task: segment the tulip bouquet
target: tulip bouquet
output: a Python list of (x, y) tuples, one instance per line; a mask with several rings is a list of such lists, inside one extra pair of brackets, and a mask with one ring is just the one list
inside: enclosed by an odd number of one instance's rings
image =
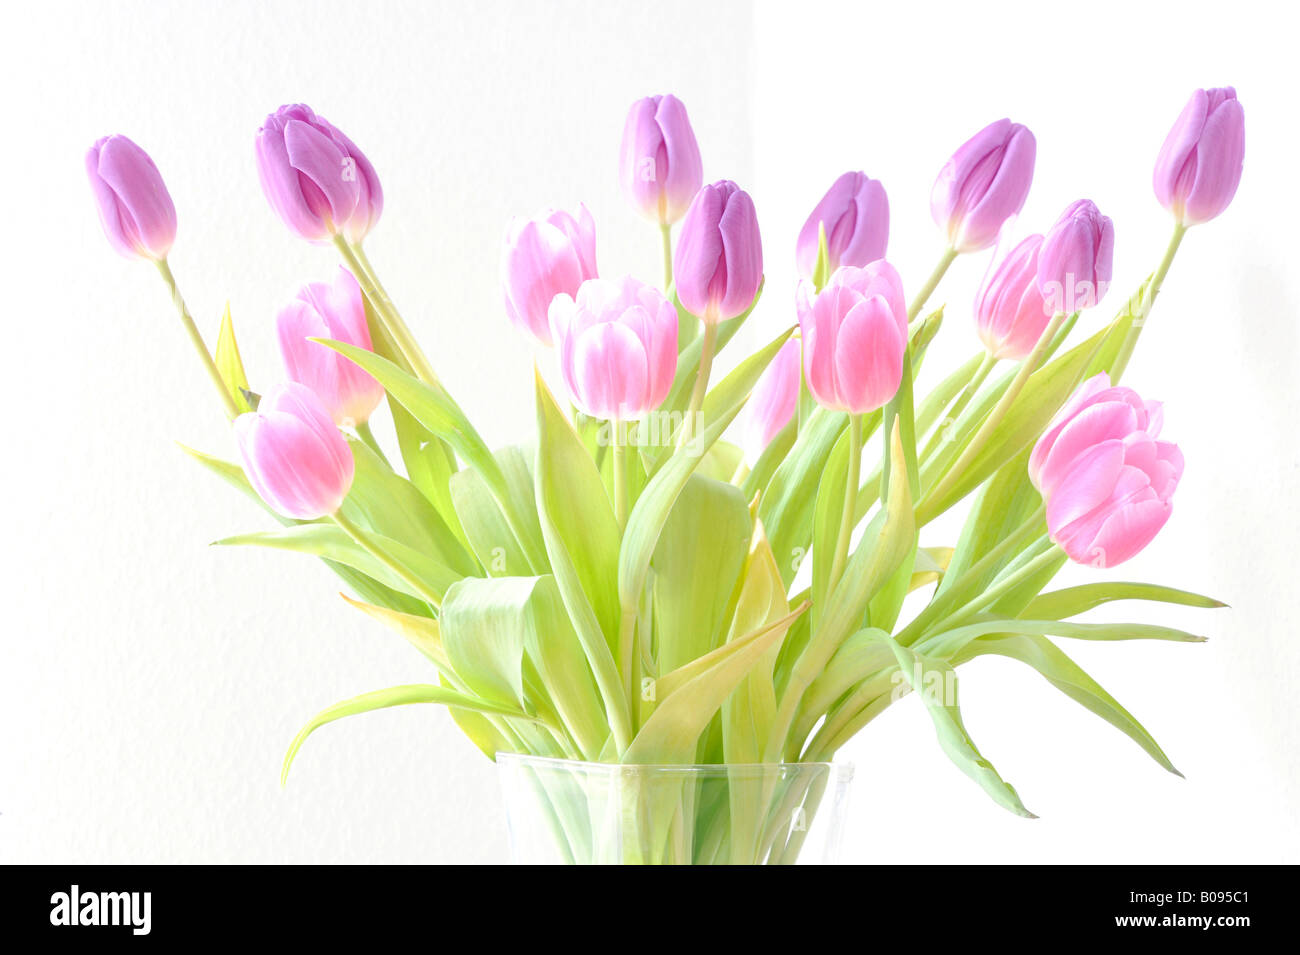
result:
[[(663, 284), (598, 272), (592, 214), (549, 211), (509, 226), (502, 266), (506, 318), (551, 351), (557, 388), (536, 375), (536, 447), (491, 449), (439, 379), (362, 249), (383, 208), (383, 191), (372, 164), (348, 137), (304, 105), (270, 114), (255, 140), (260, 183), (274, 211), (301, 239), (335, 248), (343, 264), (329, 280), (305, 284), (276, 316), (285, 381), (255, 393), (245, 376), (228, 309), (210, 353), (167, 265), (177, 223), (172, 201), (150, 156), (122, 135), (97, 141), (86, 162), (105, 232), (121, 253), (155, 262), (231, 422), (239, 463), (192, 451), (199, 463), (262, 503), (280, 526), (222, 540), (315, 555), (344, 580), (350, 605), (398, 631), (432, 666), (433, 680), (366, 693), (317, 714), (290, 745), (284, 772), (310, 732), (337, 718), (398, 704), (441, 703), (482, 752), (639, 769), (713, 764), (736, 772), (708, 791), (680, 773), (662, 787), (625, 773), (613, 820), (619, 860), (655, 862), (793, 862), (825, 779), (748, 770), (828, 763), (853, 735), (899, 698), (916, 690), (950, 759), (1007, 810), (1031, 815), (962, 726), (954, 667), (986, 653), (1017, 659), (1131, 738), (1168, 771), (1177, 772), (1153, 737), (1053, 640), (1201, 639), (1165, 626), (1076, 621), (1086, 610), (1124, 598), (1215, 608), (1216, 600), (1154, 584), (1103, 582), (1046, 590), (1067, 560), (1107, 569), (1134, 557), (1165, 524), (1184, 465), (1178, 446), (1161, 438), (1162, 407), (1119, 383), (1185, 232), (1226, 209), (1242, 174), (1244, 114), (1232, 88), (1196, 91), (1156, 159), (1154, 191), (1175, 222), (1167, 254), (1109, 322), (1091, 318), (1112, 277), (1113, 223), (1089, 200), (1074, 201), (1043, 234), (1013, 234), (1034, 173), (1035, 139), (1026, 127), (1001, 119), (976, 132), (940, 169), (930, 200), (944, 249), (932, 274), (910, 290), (886, 257), (890, 208), (883, 184), (855, 171), (839, 177), (812, 211), (794, 246), (799, 273), (789, 327), (771, 327), (768, 343), (719, 378), (712, 367), (763, 293), (763, 253), (754, 201), (734, 182), (703, 183), (701, 154), (683, 104), (671, 95), (637, 101), (626, 119), (619, 169), (627, 199), (663, 235)], [(972, 310), (982, 350), (923, 392), (917, 376), (945, 316), (925, 308), (952, 263), (995, 248)], [(611, 858), (588, 793), (534, 780), (565, 859)], [(969, 511), (956, 541), (928, 540), (930, 522), (964, 501)], [(386, 398), (397, 447), (382, 448), (367, 423)]]

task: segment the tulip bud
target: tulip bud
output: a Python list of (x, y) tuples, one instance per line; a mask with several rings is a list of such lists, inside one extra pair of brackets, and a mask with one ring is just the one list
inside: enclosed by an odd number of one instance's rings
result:
[(544, 345), (552, 345), (548, 314), (551, 301), (559, 294), (575, 295), (583, 281), (597, 277), (594, 222), (586, 206), (580, 204), (576, 217), (564, 211), (548, 211), (531, 220), (516, 219), (508, 230), (502, 264), (502, 277), (507, 315), (514, 325), (527, 332)]
[(157, 167), (145, 151), (124, 135), (112, 135), (96, 141), (86, 154), (86, 167), (102, 226), (109, 241), (119, 253), (125, 256), (161, 260), (166, 258), (174, 242), (177, 225), (175, 208)]
[(1158, 156), (1153, 177), (1154, 190), (1160, 203), (1173, 214), (1180, 225), (1190, 226), (1208, 221), (1223, 212), (1233, 199), (1241, 178), (1244, 153), (1244, 111), (1232, 87), (1195, 91), (1167, 136)]
[(368, 350), (372, 347), (361, 290), (351, 273), (340, 266), (334, 284), (311, 283), (300, 289), (294, 300), (283, 308), (276, 317), (280, 349), (288, 379), (304, 385), (314, 392), (338, 426), (355, 427), (366, 422), (383, 397), (384, 389), (373, 377), (351, 361), (329, 347), (308, 339), (319, 338), (336, 340)]
[(889, 230), (889, 212), (888, 201), (883, 185), (860, 172), (846, 172), (837, 179), (810, 214), (799, 235), (796, 248), (796, 261), (799, 273), (804, 278), (811, 279), (817, 264), (820, 228), (824, 228), (827, 236), (828, 265), (827, 274), (832, 273), (842, 265), (862, 267), (886, 255)]
[(299, 520), (314, 520), (336, 512), (350, 489), (354, 473), (354, 462), (351, 450), (318, 397), (308, 387), (289, 381), (274, 388), (261, 398), (258, 411), (239, 415), (232, 426), (246, 475), (256, 491), (272, 509), (283, 516)]
[(1045, 236), (1038, 257), (1038, 286), (1049, 310), (1054, 313), (1069, 314), (1097, 305), (1106, 294), (1112, 274), (1114, 235), (1112, 222), (1090, 200), (1079, 200), (1069, 206)]
[(762, 247), (754, 206), (750, 197), (733, 182), (725, 180), (701, 188), (687, 211), (674, 257), (674, 285), (678, 298), (687, 311), (709, 324), (740, 316), (752, 306), (763, 279)]
[(632, 105), (625, 124), (620, 155), (620, 180), (627, 199), (643, 218), (667, 226), (680, 219), (703, 182), (701, 154), (684, 106), (680, 100), (670, 94), (643, 98)]
[(638, 420), (663, 402), (671, 389), (677, 365), (677, 309), (657, 290), (629, 276), (616, 280), (591, 279), (581, 284), (574, 297), (560, 293), (550, 305), (550, 321), (563, 381), (576, 408), (591, 417), (619, 421)]
[(1028, 475), (1047, 501), (1047, 520), (1050, 536), (1074, 561), (1097, 567), (1113, 567), (1139, 553), (1154, 537), (1171, 514), (1171, 498), (1184, 470), (1184, 459), (1176, 444), (1157, 440), (1163, 421), (1160, 403), (1144, 401), (1129, 388), (1111, 387), (1104, 372), (1086, 381), (1058, 414), (1031, 453)]
[(1032, 182), (1036, 149), (1035, 136), (1025, 127), (1003, 118), (987, 126), (961, 146), (942, 168), (932, 189), (931, 202), (932, 218), (944, 231), (950, 247), (957, 252), (974, 252), (992, 246), (1004, 221), (1022, 209)]
[(782, 346), (758, 380), (743, 411), (742, 424), (742, 445), (745, 450), (747, 463), (752, 467), (777, 434), (790, 422), (796, 413), (800, 387), (801, 363), (800, 340), (793, 337)]
[(382, 210), (382, 188), (371, 164), (348, 138), (305, 105), (284, 105), (268, 118), (258, 132), (256, 142), (259, 179), (269, 203), (290, 229), (308, 241), (323, 242), (341, 233), (350, 241), (359, 242), (377, 221)]
[(810, 282), (801, 281), (797, 302), (803, 346), (804, 375), (813, 398), (825, 408), (859, 414), (880, 408), (894, 396), (901, 382), (903, 363), (908, 341), (908, 319), (901, 278), (891, 264), (880, 259), (864, 268), (841, 267), (815, 297)]
[(1039, 252), (1043, 242), (1043, 235), (1031, 235), (1017, 245), (991, 269), (978, 291), (975, 302), (975, 315), (978, 334), (989, 354), (998, 359), (1022, 360), (1031, 353), (1054, 313), (1045, 302), (1039, 289), (1037, 277)]

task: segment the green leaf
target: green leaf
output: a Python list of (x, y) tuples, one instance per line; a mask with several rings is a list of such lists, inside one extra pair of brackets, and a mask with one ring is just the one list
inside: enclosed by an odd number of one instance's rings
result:
[(536, 466), (536, 499), (547, 555), (561, 596), (598, 687), (620, 752), (631, 741), (631, 723), (628, 702), (615, 662), (619, 624), (618, 583), (616, 573), (620, 542), (618, 524), (601, 478), (584, 445), (538, 374), (535, 379), (539, 442)]
[(662, 673), (672, 670), (708, 653), (720, 645), (725, 636), (726, 615), (748, 555), (752, 520), (746, 503), (738, 488), (697, 474), (692, 476), (675, 502), (662, 531), (652, 560), (653, 576), (653, 616), (658, 637), (655, 658)]
[(664, 694), (637, 734), (621, 761), (630, 764), (680, 764), (693, 762), (699, 739), (727, 698), (768, 649), (779, 643), (796, 615), (804, 609), (800, 610), (740, 640), (724, 645), (701, 667), (702, 660), (688, 665), (687, 674), (669, 675), (658, 681), (661, 686), (667, 681), (670, 691)]
[(284, 760), (281, 777), (282, 785), (286, 782), (291, 765), (303, 742), (319, 727), (344, 717), (389, 707), (418, 703), (436, 703), (452, 707), (528, 720), (528, 716), (511, 707), (498, 705), (434, 685), (417, 684), (400, 686), (367, 693), (336, 704), (318, 713), (297, 735), (290, 746)]
[(629, 516), (620, 548), (618, 581), (620, 604), (624, 613), (635, 610), (644, 590), (651, 559), (670, 510), (704, 455), (740, 411), (761, 374), (789, 336), (792, 329), (784, 332), (762, 349), (741, 363), (707, 395), (702, 409), (703, 427), (694, 440), (673, 452), (649, 481)]
[(539, 535), (535, 536), (520, 514), (514, 513), (507, 481), (492, 453), (457, 404), (442, 387), (419, 381), (388, 360), (372, 352), (341, 342), (322, 339), (312, 339), (338, 351), (374, 377), (385, 387), (391, 399), (403, 405), (422, 426), (448, 443), (460, 457), (478, 470), (509, 520), (513, 531), (535, 572), (546, 571), (545, 550)]
[(836, 545), (840, 530), (841, 518), (846, 502), (848, 458), (851, 435), (849, 429), (845, 429), (836, 442), (817, 484), (812, 533), (812, 623), (815, 628), (824, 611), (830, 587), (830, 578)]
[[(347, 565), (325, 558), (324, 563), (360, 596), (371, 602), (409, 613), (428, 614), (430, 610), (424, 601), (392, 588), (369, 576)], [(282, 517), (271, 510), (252, 487), (243, 471), (239, 466), (180, 444), (180, 448), (206, 468), (256, 502), (263, 510), (285, 526), (295, 526), (297, 522)]]
[(1032, 634), (1017, 635), (990, 635), (971, 641), (953, 660), (954, 665), (984, 654), (997, 654), (1018, 660), (1034, 668), (1064, 694), (1124, 732), (1165, 769), (1177, 775), (1182, 775), (1143, 726), (1092, 678), (1046, 637)]
[(443, 644), (454, 671), (471, 692), (484, 699), (504, 705), (528, 706), (524, 690), (524, 660), (529, 624), (527, 609), (539, 579), (534, 576), (464, 580), (449, 588), (444, 599), (439, 620)]
[(441, 673), (455, 675), (443, 647), (438, 622), (428, 617), (396, 611), (388, 608), (353, 599), (345, 595), (340, 595), (347, 603), (398, 633), (427, 659), (436, 666)]
[(1227, 607), (1224, 603), (1209, 597), (1177, 589), (1149, 584), (1125, 582), (1101, 582), (1067, 588), (1039, 595), (1024, 610), (1019, 616), (1036, 619), (1062, 619), (1075, 616), (1108, 602), (1135, 599), (1212, 609)]
[(963, 724), (957, 698), (957, 680), (955, 670), (943, 661), (925, 656), (885, 636), (908, 685), (921, 697), (932, 719), (941, 747), (958, 768), (976, 782), (1001, 806), (1022, 817), (1037, 818), (1024, 807), (1014, 788), (1003, 780), (991, 763), (981, 754)]
[(214, 361), (221, 378), (234, 400), (236, 406), (241, 413), (248, 412), (253, 410), (245, 394), (249, 386), (234, 333), (229, 303), (227, 303), (222, 318), (215, 349)]
[[(334, 524), (304, 523), (277, 529), (232, 536), (213, 542), (217, 546), (251, 545), (307, 554), (328, 559), (353, 568), (395, 590), (422, 598), (408, 582), (393, 572), (340, 528)], [(418, 576), (433, 594), (441, 596), (460, 578), (458, 574), (398, 542), (376, 534), (368, 534), (375, 545)]]
[(1179, 642), (1205, 642), (1206, 638), (1175, 629), (1160, 626), (1132, 623), (1076, 623), (1051, 619), (1029, 620), (998, 618), (988, 618), (978, 622), (930, 635), (923, 643), (927, 652), (947, 657), (957, 653), (971, 640), (990, 634), (1004, 633), (1034, 635), (1047, 635), (1075, 639), (1101, 641), (1120, 641), (1146, 639)]
[[(847, 426), (847, 415), (818, 407), (800, 429), (789, 454), (776, 469), (760, 501), (759, 514), (768, 532), (772, 550), (787, 587), (791, 584), (812, 542), (814, 517), (818, 486), (827, 470), (828, 459)], [(869, 436), (873, 418), (878, 421), (879, 415), (864, 415), (864, 439)]]
[[(667, 398), (661, 406), (663, 412), (684, 412), (687, 408), (698, 374), (703, 343), (702, 336), (696, 336), (680, 349), (674, 382)], [(715, 357), (722, 351), (744, 324), (761, 298), (763, 289), (761, 285), (749, 310), (737, 317), (718, 324), (715, 348)], [(685, 311), (679, 306), (679, 313)]]
[[(451, 477), (450, 488), (454, 506), (474, 553), (490, 576), (528, 576), (531, 569), (529, 562), (499, 505), (477, 469), (461, 470)], [(542, 534), (536, 508), (534, 484), (529, 458), (520, 447), (508, 447), (498, 451), (495, 456), (504, 476), (510, 499), (515, 502), (515, 510), (530, 527), (529, 533)]]
[(394, 472), (376, 453), (360, 440), (349, 439), (354, 461), (354, 477), (352, 486), (342, 506), (343, 515), (379, 535), (400, 542), (413, 550), (425, 554), (460, 577), (480, 574), (479, 565), (465, 548), (427, 497), (411, 482)]

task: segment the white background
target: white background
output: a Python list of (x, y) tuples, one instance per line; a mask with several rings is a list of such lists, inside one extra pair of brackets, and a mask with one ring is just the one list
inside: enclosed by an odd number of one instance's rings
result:
[[(894, 216), (890, 256), (915, 288), (940, 250), (927, 210), (930, 181), (950, 151), (982, 124), (1007, 114), (1037, 133), (1039, 166), (1022, 222), (1040, 232), (1071, 199), (1092, 197), (1117, 223), (1116, 292), (1084, 326), (1094, 328), (1159, 258), (1171, 224), (1150, 193), (1150, 168), (1165, 132), (1194, 87), (1235, 84), (1247, 112), (1247, 168), (1235, 203), (1222, 218), (1189, 234), (1126, 380), (1167, 405), (1167, 429), (1189, 461), (1170, 525), (1145, 553), (1110, 576), (1172, 584), (1222, 597), (1232, 610), (1099, 610), (1098, 618), (1158, 620), (1210, 635), (1208, 645), (1071, 645), (1068, 650), (1150, 729), (1188, 779), (1167, 775), (1128, 740), (1012, 661), (979, 660), (962, 670), (967, 728), (1041, 819), (1024, 822), (997, 808), (941, 755), (924, 711), (911, 699), (890, 710), (842, 753), (858, 766), (846, 860), (1112, 862), (1300, 861), (1296, 616), (1298, 320), (1296, 82), (1287, 32), (1266, 6), (1094, 4), (1052, 14), (1044, 4), (475, 3), (457, 4), (43, 4), (4, 37), (5, 316), (4, 591), (0, 653), (0, 861), (96, 862), (499, 861), (506, 853), (494, 769), (433, 706), (386, 711), (330, 725), (304, 747), (287, 790), (278, 786), (279, 759), (298, 726), (320, 707), (365, 690), (426, 679), (422, 661), (398, 639), (342, 605), (332, 576), (315, 562), (271, 551), (207, 549), (207, 541), (263, 525), (259, 511), (188, 461), (173, 441), (230, 456), (224, 422), (150, 266), (117, 258), (100, 235), (81, 164), (85, 147), (105, 132), (127, 132), (155, 156), (180, 211), (173, 268), (209, 337), (228, 298), (255, 385), (277, 376), (271, 316), (297, 283), (330, 276), (332, 254), (293, 239), (264, 205), (252, 161), (253, 132), (279, 103), (305, 100), (349, 133), (380, 169), (388, 207), (367, 248), (448, 384), (494, 443), (525, 439), (532, 421), (528, 349), (503, 319), (496, 269), (507, 217), (586, 200), (597, 220), (601, 272), (659, 276), (658, 236), (622, 203), (614, 169), (624, 112), (637, 96), (673, 90), (689, 107), (711, 179), (733, 177), (753, 193), (766, 239), (768, 292), (748, 331), (755, 341), (792, 322), (793, 238), (811, 206), (840, 171), (859, 167), (886, 183)], [(968, 304), (986, 258), (960, 259), (935, 300), (949, 303), (947, 330), (926, 364), (933, 375), (974, 351)], [(940, 523), (925, 544), (956, 532)]]

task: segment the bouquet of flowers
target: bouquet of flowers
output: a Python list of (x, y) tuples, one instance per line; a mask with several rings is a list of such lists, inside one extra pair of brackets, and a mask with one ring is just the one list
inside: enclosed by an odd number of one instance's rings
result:
[[(629, 203), (663, 234), (663, 284), (598, 272), (592, 214), (551, 210), (509, 226), (501, 268), (506, 318), (553, 353), (558, 388), (536, 374), (536, 446), (491, 449), (435, 372), (362, 248), (384, 207), (377, 171), (347, 135), (302, 104), (270, 114), (255, 138), (259, 181), (274, 211), (301, 239), (335, 248), (343, 263), (330, 280), (309, 283), (275, 316), (285, 380), (254, 391), (245, 374), (228, 308), (210, 352), (168, 266), (177, 224), (173, 203), (150, 156), (123, 135), (97, 141), (86, 163), (105, 233), (122, 254), (155, 262), (230, 422), (239, 463), (191, 450), (195, 460), (263, 505), (279, 525), (221, 540), (314, 555), (344, 580), (351, 606), (398, 631), (431, 666), (429, 681), (368, 692), (315, 715), (289, 747), (284, 773), (311, 732), (341, 717), (399, 704), (440, 703), (481, 751), (507, 765), (535, 799), (548, 837), (566, 861), (794, 862), (826, 795), (835, 753), (888, 706), (915, 690), (948, 757), (1002, 807), (1028, 817), (1020, 797), (981, 753), (961, 722), (955, 667), (985, 653), (1018, 659), (1133, 740), (1169, 772), (1176, 769), (1140, 723), (1063, 652), (1057, 640), (1202, 639), (1162, 626), (1076, 621), (1086, 610), (1124, 598), (1217, 608), (1217, 600), (1155, 584), (1104, 582), (1047, 590), (1066, 561), (1111, 568), (1139, 553), (1167, 521), (1185, 462), (1176, 445), (1161, 438), (1162, 406), (1119, 383), (1185, 232), (1225, 210), (1241, 179), (1244, 111), (1231, 89), (1196, 90), (1166, 139), (1155, 166), (1154, 192), (1174, 219), (1173, 238), (1156, 268), (1107, 324), (1084, 317), (1105, 298), (1112, 271), (1113, 224), (1090, 200), (1073, 201), (1043, 234), (1014, 235), (1035, 167), (1035, 136), (1004, 118), (976, 132), (940, 169), (930, 201), (944, 248), (932, 275), (910, 289), (886, 257), (890, 213), (883, 184), (855, 171), (837, 178), (810, 214), (795, 244), (800, 275), (789, 327), (769, 328), (770, 341), (721, 377), (712, 368), (763, 294), (763, 253), (754, 201), (734, 181), (703, 182), (701, 154), (683, 103), (669, 94), (635, 102), (626, 120), (618, 173)], [(995, 250), (972, 310), (983, 349), (922, 393), (917, 377), (945, 315), (925, 308), (955, 259)], [(956, 541), (928, 540), (927, 526), (963, 502), (968, 516)], [(386, 399), (397, 447), (382, 448), (367, 422)]]

